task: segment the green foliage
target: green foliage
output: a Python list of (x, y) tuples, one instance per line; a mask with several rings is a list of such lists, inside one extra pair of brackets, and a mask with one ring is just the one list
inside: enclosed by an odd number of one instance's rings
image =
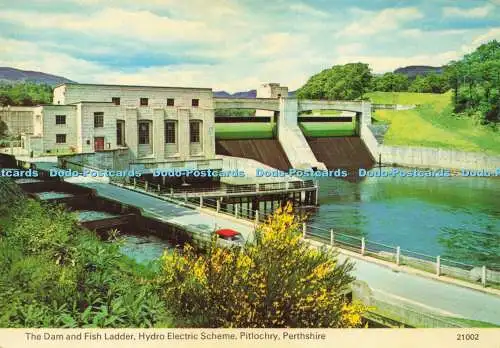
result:
[(418, 104), (417, 108), (410, 110), (376, 110), (373, 116), (379, 121), (391, 124), (384, 138), (384, 144), (391, 145), (417, 146), (447, 148), (464, 151), (481, 152), (487, 154), (496, 155), (500, 154), (500, 134), (496, 132), (489, 126), (479, 124), (480, 120), (469, 117), (465, 114), (453, 114), (453, 95), (451, 91), (443, 94), (396, 92), (397, 93), (383, 92), (372, 92), (365, 94), (373, 103), (394, 104)]
[(0, 83), (0, 105), (3, 106), (9, 105), (16, 106), (31, 106), (39, 104), (48, 104), (52, 102), (52, 86), (45, 84), (37, 84), (27, 82), (29, 83), (20, 83), (12, 84)]
[(278, 209), (274, 216), (258, 228), (254, 242), (241, 247), (225, 248), (218, 246), (215, 233), (207, 253), (200, 255), (188, 246), (180, 253), (165, 254), (161, 282), (165, 300), (176, 317), (183, 318), (188, 326), (209, 327), (249, 327), (253, 328), (290, 327), (356, 327), (360, 325), (364, 307), (358, 304), (349, 304), (344, 296), (353, 277), (349, 274), (353, 266), (350, 262), (339, 263), (332, 252), (322, 249), (311, 248), (301, 237), (300, 220), (292, 214), (291, 204), (284, 209)]
[(469, 115), (474, 116), (478, 116), (482, 123), (496, 123), (500, 122), (500, 42), (494, 40), (486, 44), (481, 45), (473, 52), (464, 56), (462, 60), (452, 62), (445, 68), (445, 75), (454, 92), (454, 107), (456, 112), (464, 112)]
[(0, 257), (2, 264), (0, 275), (0, 327), (138, 327), (171, 326), (172, 324), (165, 305), (159, 296), (160, 290), (154, 281), (155, 272), (135, 263), (120, 252), (120, 242), (103, 242), (94, 234), (77, 226), (75, 217), (58, 206), (48, 206), (32, 200), (17, 198), (16, 194), (5, 188), (8, 184), (3, 180), (0, 184), (0, 192), (3, 198), (8, 197), (10, 191), (11, 203), (7, 209), (0, 210), (2, 231), (0, 238)]
[(424, 76), (418, 75), (409, 87), (408, 91), (412, 92), (425, 93), (444, 93), (450, 89), (447, 77), (443, 75), (432, 73), (433, 74), (428, 74)]
[(410, 86), (410, 82), (407, 76), (403, 74), (389, 72), (379, 76), (374, 76), (372, 80), (372, 85), (371, 87), (373, 91), (396, 92), (407, 91), (409, 86)]
[(369, 68), (367, 64), (359, 63), (350, 63), (343, 65), (337, 65), (332, 67), (312, 76), (303, 87), (298, 90), (296, 94), (298, 98), (316, 99), (349, 100), (360, 99), (368, 89), (370, 85), (372, 76)]
[(225, 116), (248, 117), (255, 116), (256, 110), (254, 109), (216, 109), (215, 112), (215, 116)]
[(8, 136), (9, 132), (7, 124), (4, 121), (0, 120), (0, 139), (5, 138)]

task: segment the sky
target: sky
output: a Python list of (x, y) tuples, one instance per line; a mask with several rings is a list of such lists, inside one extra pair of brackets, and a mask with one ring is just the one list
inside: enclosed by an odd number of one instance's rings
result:
[(374, 73), (383, 73), (407, 65), (429, 65), (438, 66), (459, 58), (484, 42), (500, 38), (500, 0), (215, 0), (0, 0), (0, 65), (55, 74), (83, 83), (131, 84), (167, 86), (206, 87), (232, 92), (256, 89), (261, 83), (278, 82), (293, 90), (303, 85), (311, 75), (334, 65), (355, 62), (368, 63)]

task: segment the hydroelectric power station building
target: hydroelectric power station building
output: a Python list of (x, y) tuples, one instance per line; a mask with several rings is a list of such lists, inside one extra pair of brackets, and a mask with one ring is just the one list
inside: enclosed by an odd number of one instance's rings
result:
[[(291, 169), (335, 169), (350, 166), (353, 162), (358, 166), (372, 163), (378, 157), (376, 143), (369, 127), (371, 120), (371, 103), (364, 101), (338, 101), (297, 99), (288, 95), (288, 88), (275, 83), (264, 84), (258, 89), (256, 98), (216, 98), (211, 88), (163, 87), (126, 85), (64, 83), (54, 88), (52, 104), (29, 107), (0, 107), (0, 118), (6, 122), (14, 132), (21, 133), (21, 151), (28, 156), (36, 156), (68, 154), (96, 155), (94, 161), (107, 161), (113, 152), (113, 161), (130, 169), (146, 170), (180, 168), (201, 169), (234, 169), (243, 167), (247, 169), (266, 168)], [(251, 131), (242, 138), (221, 138), (216, 132), (216, 124), (224, 123), (241, 128), (258, 123), (269, 125), (271, 131), (268, 139), (252, 138)], [(255, 117), (215, 117), (216, 109), (256, 109)], [(325, 135), (323, 131), (327, 126), (344, 122), (351, 130), (345, 135)], [(338, 117), (313, 117), (311, 110), (340, 110), (343, 114)], [(322, 135), (308, 134), (306, 124), (315, 125)]]

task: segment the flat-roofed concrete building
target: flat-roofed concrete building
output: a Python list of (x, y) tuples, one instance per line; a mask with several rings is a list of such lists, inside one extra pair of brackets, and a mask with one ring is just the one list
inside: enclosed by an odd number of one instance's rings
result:
[(160, 167), (221, 168), (221, 160), (215, 159), (215, 135), (213, 94), (211, 88), (158, 87), (146, 86), (86, 84), (66, 83), (55, 87), (53, 94), (53, 104), (33, 107), (33, 133), (23, 137), (24, 147), (35, 154), (58, 152), (66, 149), (78, 153), (85, 153), (121, 149), (128, 149), (131, 162), (138, 164), (144, 164), (145, 168)]
[[(278, 83), (267, 83), (259, 86), (256, 92), (256, 98), (275, 98), (288, 97), (288, 87), (282, 86)], [(273, 111), (263, 110), (256, 110), (256, 116), (265, 117), (273, 117), (275, 113)]]

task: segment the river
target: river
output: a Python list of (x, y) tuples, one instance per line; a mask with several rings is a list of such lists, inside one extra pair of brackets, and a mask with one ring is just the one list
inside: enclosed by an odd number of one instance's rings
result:
[(496, 178), (473, 178), (454, 176), (456, 177), (383, 177), (368, 177), (360, 182), (354, 183), (332, 178), (326, 178), (319, 181), (320, 189), (319, 201), (320, 207), (310, 219), (311, 224), (331, 228), (335, 231), (360, 237), (364, 236), (366, 240), (400, 247), (404, 249), (432, 256), (439, 255), (448, 259), (472, 265), (486, 265), (500, 268), (500, 181)]

